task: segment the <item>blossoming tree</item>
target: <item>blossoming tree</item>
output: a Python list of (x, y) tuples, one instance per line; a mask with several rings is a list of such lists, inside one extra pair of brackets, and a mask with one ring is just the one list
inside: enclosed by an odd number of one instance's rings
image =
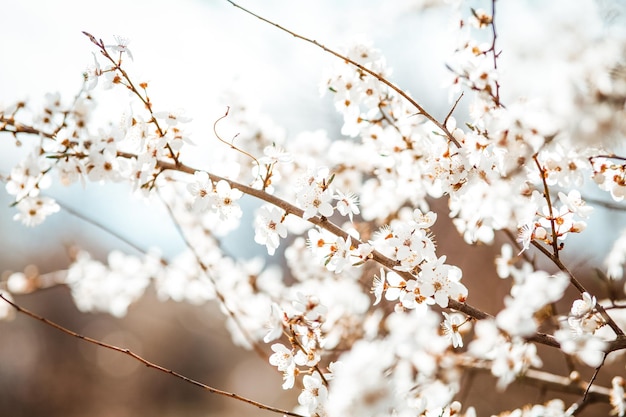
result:
[[(624, 369), (610, 364), (626, 350), (626, 315), (622, 284), (626, 245), (622, 235), (598, 269), (612, 291), (590, 293), (586, 281), (563, 262), (568, 236), (584, 232), (594, 204), (621, 210), (626, 190), (626, 157), (618, 156), (626, 133), (626, 37), (619, 31), (606, 31), (602, 37), (585, 39), (571, 65), (578, 65), (566, 112), (537, 103), (529, 97), (508, 102), (501, 96), (496, 0), (479, 10), (458, 3), (454, 18), (459, 43), (449, 59), (451, 105), (446, 117), (439, 119), (393, 81), (382, 51), (361, 40), (341, 52), (269, 21), (230, 1), (243, 18), (259, 19), (337, 58), (322, 84), (343, 120), (340, 136), (330, 138), (325, 131), (307, 132), (286, 139), (236, 103), (226, 103), (225, 112), (215, 118), (213, 136), (226, 145), (219, 164), (192, 167), (186, 160), (195, 147), (184, 126), (190, 119), (181, 111), (156, 111), (146, 83), (127, 71), (127, 61), (133, 58), (126, 39), (117, 38), (110, 44), (89, 33), (84, 34), (95, 50), (93, 63), (84, 73), (84, 86), (72, 100), (49, 94), (41, 110), (21, 101), (0, 107), (1, 139), (32, 148), (3, 178), (6, 192), (14, 198), (15, 220), (34, 227), (63, 208), (44, 191), (53, 182), (125, 182), (132, 192), (165, 204), (188, 249), (170, 261), (151, 251), (140, 257), (113, 252), (105, 264), (80, 250), (66, 272), (51, 281), (14, 272), (1, 285), (0, 316), (7, 320), (17, 311), (105, 349), (111, 349), (208, 390), (280, 414), (298, 416), (476, 416), (472, 399), (461, 396), (468, 372), (485, 369), (495, 377), (495, 390), (504, 391), (517, 380), (549, 393), (545, 401), (514, 410), (503, 410), (501, 415), (555, 416), (576, 415), (601, 403), (608, 404), (614, 415), (626, 416)], [(294, 409), (285, 410), (193, 381), (125, 349), (75, 333), (21, 307), (12, 296), (52, 285), (67, 285), (80, 311), (105, 312), (121, 318), (151, 285), (160, 298), (193, 303), (218, 302), (234, 343), (254, 351), (283, 375), (282, 390), (294, 390)], [(498, 276), (511, 284), (500, 311), (487, 311), (474, 304), (465, 283), (481, 277), (466, 276), (439, 251), (431, 229), (440, 216), (449, 216), (467, 244), (503, 242), (495, 264)], [(245, 194), (263, 203), (254, 214), (254, 241), (266, 248), (269, 257), (281, 256), (283, 270), (226, 254), (219, 240), (239, 226), (243, 212), (240, 200)], [(131, 109), (109, 125), (92, 119), (95, 90), (122, 89), (131, 93)], [(542, 350), (561, 354), (570, 371), (561, 375), (543, 371)], [(591, 202), (582, 196), (592, 186), (606, 192), (607, 200)], [(449, 211), (431, 212), (433, 201), (446, 198)], [(220, 134), (224, 124), (237, 131), (236, 140)], [(610, 387), (594, 382), (601, 372), (610, 376)], [(557, 314), (556, 302), (570, 306), (568, 312)], [(575, 402), (561, 399), (563, 393), (576, 395)]]

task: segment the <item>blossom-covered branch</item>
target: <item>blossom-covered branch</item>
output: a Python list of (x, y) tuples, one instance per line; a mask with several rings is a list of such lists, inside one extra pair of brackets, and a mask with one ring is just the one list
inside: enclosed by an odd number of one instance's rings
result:
[[(513, 54), (499, 54), (507, 45), (506, 25), (496, 27), (496, 0), (490, 0), (491, 12), (457, 5), (451, 9), (456, 44), (447, 62), (451, 108), (441, 122), (391, 80), (384, 54), (363, 38), (339, 52), (227, 0), (230, 5), (337, 58), (319, 84), (343, 119), (340, 132), (307, 131), (288, 134), (244, 100), (230, 95), (215, 120), (210, 152), (197, 153), (185, 126), (192, 119), (182, 111), (156, 111), (146, 82), (133, 78), (125, 65), (132, 56), (126, 39), (118, 36), (112, 45), (86, 33), (97, 50), (80, 93), (66, 106), (58, 94), (46, 95), (43, 108), (33, 110), (23, 101), (0, 109), (0, 131), (15, 139), (15, 145), (29, 144), (31, 150), (2, 179), (16, 211), (14, 218), (31, 227), (64, 208), (43, 190), (54, 182), (123, 182), (147, 200), (164, 202), (187, 247), (166, 263), (155, 250), (134, 257), (115, 250), (104, 263), (79, 250), (61, 281), (68, 286), (80, 311), (102, 311), (122, 317), (150, 286), (160, 298), (193, 303), (218, 302), (234, 343), (253, 350), (282, 375), (282, 390), (296, 390), (297, 403), (292, 412), (304, 416), (476, 416), (473, 399), (462, 396), (465, 371), (489, 369), (499, 391), (522, 378), (539, 389), (576, 394), (579, 398), (569, 405), (556, 399), (529, 407), (535, 415), (574, 415), (594, 401), (609, 402), (616, 416), (626, 415), (625, 384), (610, 359), (625, 352), (626, 309), (619, 308), (626, 251), (626, 233), (616, 239), (600, 270), (610, 290), (590, 292), (583, 272), (569, 270), (563, 260), (570, 250), (571, 236), (584, 233), (594, 212), (586, 187), (597, 187), (619, 203), (626, 194), (625, 165), (617, 152), (625, 133), (626, 78), (620, 78), (618, 52), (626, 43), (615, 36), (589, 37), (567, 59), (588, 54), (567, 80), (574, 86), (555, 107), (516, 92), (516, 82), (504, 84)], [(473, 263), (492, 266), (495, 274), (467, 273), (466, 265), (449, 263), (445, 245), (437, 245), (433, 231), (440, 216), (447, 216), (467, 244), (500, 245), (495, 261)], [(222, 241), (245, 220), (246, 197), (253, 197), (263, 204), (254, 211), (254, 239), (268, 255), (249, 260), (223, 248)], [(90, 119), (97, 95), (90, 93), (98, 85), (132, 92), (121, 119), (103, 126)], [(547, 345), (564, 356), (569, 376), (539, 373), (546, 355), (538, 345)], [(33, 292), (38, 281), (24, 271), (6, 274), (6, 295)], [(466, 303), (474, 286), (504, 297), (488, 308)], [(611, 376), (611, 388), (597, 386), (600, 374)], [(435, 199), (447, 199), (447, 209), (432, 211)], [(498, 231), (510, 237), (510, 244), (497, 241)], [(583, 383), (579, 367), (593, 375)], [(505, 415), (524, 415), (525, 410), (512, 410)], [(612, 138), (600, 143), (590, 141), (594, 137)], [(498, 4), (498, 19), (506, 6)]]

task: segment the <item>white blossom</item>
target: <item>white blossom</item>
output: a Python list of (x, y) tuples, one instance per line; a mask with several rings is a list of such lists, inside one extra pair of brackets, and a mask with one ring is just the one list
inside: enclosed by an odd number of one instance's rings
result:
[(32, 227), (40, 224), (50, 215), (59, 211), (60, 207), (51, 197), (24, 197), (18, 202), (17, 206), (19, 213), (15, 214), (13, 218), (15, 220), (21, 221), (24, 225)]
[(611, 382), (610, 401), (612, 408), (611, 414), (620, 417), (624, 417), (626, 414), (626, 397), (625, 390), (626, 384), (623, 377), (619, 376), (614, 376)]
[(462, 318), (458, 315), (454, 315), (450, 316), (446, 312), (442, 312), (445, 319), (442, 325), (443, 330), (444, 334), (450, 341), (455, 348), (459, 347), (463, 347), (463, 340), (461, 335), (459, 331), (459, 327), (463, 322)]
[(255, 222), (255, 242), (256, 242), (267, 247), (269, 256), (274, 254), (279, 245), (279, 238), (285, 238), (287, 235), (287, 230), (283, 222), (283, 214), (278, 208), (271, 206), (269, 207), (265, 206), (259, 209)]

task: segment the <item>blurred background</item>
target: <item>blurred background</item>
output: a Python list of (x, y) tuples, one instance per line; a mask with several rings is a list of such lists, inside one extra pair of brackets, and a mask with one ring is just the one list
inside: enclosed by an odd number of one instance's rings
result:
[[(193, 120), (189, 127), (199, 150), (193, 157), (201, 164), (203, 152), (209, 152), (213, 141), (212, 124), (225, 112), (224, 91), (235, 90), (286, 129), (288, 137), (304, 130), (327, 129), (330, 137), (339, 136), (340, 122), (328, 97), (319, 98), (319, 84), (332, 57), (257, 20), (220, 0), (149, 0), (96, 2), (27, 0), (5, 4), (0, 29), (0, 106), (24, 99), (36, 109), (47, 92), (58, 92), (68, 101), (79, 90), (84, 69), (92, 63), (94, 47), (80, 32), (87, 31), (111, 44), (115, 35), (127, 37), (135, 60), (130, 64), (131, 74), (149, 81), (149, 91), (156, 110), (184, 109)], [(272, 415), (247, 405), (210, 394), (174, 378), (142, 366), (118, 353), (108, 352), (62, 334), (20, 314), (11, 322), (0, 322), (0, 409), (8, 416), (110, 416), (161, 415), (211, 416)], [(58, 287), (16, 299), (20, 304), (79, 333), (128, 348), (154, 362), (215, 387), (288, 409), (296, 402), (297, 392), (280, 392), (281, 375), (257, 356), (233, 346), (216, 305), (199, 306), (158, 302), (150, 292), (122, 320), (99, 314), (79, 314), (66, 288)], [(454, 48), (454, 39), (449, 35), (451, 8), (434, 6), (436, 0), (398, 0), (393, 5), (383, 0), (297, 2), (286, 0), (243, 0), (239, 3), (263, 16), (336, 49), (363, 33), (383, 52), (393, 70), (392, 80), (407, 90), (437, 117), (443, 118), (451, 106), (444, 85), (448, 77), (444, 61)], [(79, 246), (103, 261), (113, 248), (133, 254), (135, 250), (105, 230), (114, 231), (142, 247), (161, 247), (166, 257), (176, 255), (184, 246), (163, 209), (130, 197), (126, 186), (91, 184), (52, 188), (46, 192), (71, 210), (62, 210), (34, 229), (12, 221), (11, 200), (4, 190), (0, 191), (0, 272), (19, 271), (34, 263), (43, 274), (68, 267), (68, 247)], [(585, 19), (585, 13), (565, 1), (552, 2), (549, 8), (530, 0), (504, 3), (499, 11), (503, 67), (508, 69), (502, 82), (505, 101), (526, 93), (550, 96), (559, 85), (559, 50), (533, 56), (529, 51), (542, 51), (555, 19)], [(499, 247), (466, 246), (444, 215), (440, 215), (435, 231), (440, 253), (448, 253), (448, 262), (463, 268), (472, 303), (488, 312), (496, 312), (509, 284), (496, 278), (492, 261)], [(568, 255), (578, 272), (590, 278), (624, 223), (617, 212), (598, 209), (589, 223), (589, 232), (568, 241)], [(512, 386), (520, 397), (494, 397), (490, 377), (479, 375), (467, 395), (485, 399), (479, 406), (479, 416), (543, 399), (535, 388)], [(24, 150), (14, 148), (11, 141), (0, 141), (0, 173), (7, 175)], [(116, 120), (121, 112), (119, 96), (109, 99), (106, 92), (96, 92), (103, 121)], [(245, 257), (264, 254), (265, 248), (239, 244), (251, 231), (243, 229), (234, 241)], [(610, 18), (621, 17), (621, 2), (604, 2), (606, 8), (619, 11)], [(72, 210), (103, 225), (104, 229), (71, 214)], [(566, 367), (561, 360), (547, 366), (562, 373)], [(438, 201), (433, 207), (444, 214), (446, 201)], [(527, 64), (522, 70), (514, 68), (519, 61)], [(530, 38), (521, 27), (533, 28)], [(489, 2), (469, 2), (487, 8)], [(586, 283), (597, 290), (591, 277)]]

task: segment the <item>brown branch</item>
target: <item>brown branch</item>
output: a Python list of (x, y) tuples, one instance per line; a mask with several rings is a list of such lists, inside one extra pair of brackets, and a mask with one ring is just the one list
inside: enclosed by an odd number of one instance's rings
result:
[(452, 115), (458, 104), (462, 98), (464, 94), (462, 91), (461, 93), (457, 99), (444, 119), (443, 124), (445, 126)]
[(591, 390), (592, 386), (598, 375), (600, 370), (604, 364), (607, 356), (607, 353), (605, 353), (602, 360), (601, 364), (596, 367), (592, 376), (586, 388), (582, 399), (581, 400), (582, 404), (586, 402), (588, 398), (589, 392)]
[(617, 155), (615, 154), (598, 154), (600, 155), (595, 155), (588, 158), (591, 163), (593, 163), (593, 160), (597, 158), (612, 159), (626, 161), (626, 157)]
[(474, 307), (465, 303), (463, 303), (453, 299), (449, 299), (448, 306), (450, 308), (461, 312), (465, 314), (478, 320), (481, 320), (489, 318), (493, 318), (493, 316)]
[(554, 336), (548, 334), (542, 333), (537, 332), (537, 333), (531, 336), (525, 338), (526, 341), (539, 343), (548, 346), (559, 348), (561, 347), (559, 343)]
[(32, 312), (7, 299), (0, 292), (0, 298), (9, 304), (19, 312), (24, 314), (64, 333), (100, 347), (121, 353), (127, 355), (148, 367), (173, 376), (186, 382), (201, 388), (208, 392), (241, 401), (261, 409), (281, 414), (297, 417), (304, 417), (302, 415), (270, 406), (264, 404), (233, 393), (217, 389), (149, 361), (128, 349), (109, 344), (77, 333)]
[(453, 137), (451, 132), (441, 123), (405, 92), (384, 77), (380, 75), (351, 59), (327, 47), (315, 40), (298, 34), (243, 7), (231, 0), (226, 0), (232, 5), (248, 14), (289, 34), (296, 38), (312, 44), (319, 48), (352, 65), (375, 78), (379, 81), (393, 90), (406, 100), (418, 110), (418, 113), (424, 116), (434, 124), (443, 132), (450, 142), (454, 143), (457, 148), (461, 148), (461, 144)]
[[(238, 189), (245, 193), (283, 209), (286, 213), (295, 215), (302, 218), (303, 210), (279, 198), (264, 191), (256, 189), (216, 175), (209, 173), (208, 174), (212, 181), (218, 181), (223, 180), (228, 182), (232, 188)], [(308, 219), (309, 222), (345, 239), (350, 237), (353, 243), (357, 245), (361, 244), (361, 241), (351, 236), (341, 228), (324, 217), (315, 216)], [(463, 303), (453, 299), (449, 299), (448, 307), (455, 310), (462, 312), (475, 319), (480, 320), (493, 317), (487, 313), (466, 303)], [(408, 279), (413, 279), (416, 277), (408, 272), (398, 271), (394, 269), (397, 264), (397, 262), (374, 250), (371, 255), (371, 259), (404, 277)], [(529, 341), (535, 342), (549, 346), (558, 348), (561, 346), (552, 335), (538, 333), (526, 339)], [(183, 164), (176, 166), (171, 163), (163, 161), (157, 161), (157, 165), (164, 169), (181, 171), (193, 175), (196, 170)], [(120, 153), (120, 156), (133, 157), (136, 155)]]
[[(238, 189), (244, 193), (271, 204), (283, 210), (287, 213), (302, 218), (305, 211), (290, 203), (264, 191), (237, 182), (211, 173), (207, 173), (209, 177), (213, 182), (226, 181), (231, 187)], [(324, 217), (320, 216), (314, 216), (306, 220), (309, 222), (347, 240), (349, 236), (352, 242), (358, 246), (364, 242), (351, 236), (341, 228)], [(157, 167), (164, 170), (174, 170), (192, 175), (198, 170), (181, 163), (178, 165), (165, 161), (157, 160)], [(397, 262), (383, 255), (377, 251), (372, 252), (372, 259), (391, 270), (398, 265)], [(118, 156), (129, 158), (138, 158), (135, 154), (123, 152), (118, 152)]]
[(609, 342), (608, 341), (608, 345), (607, 352), (612, 352), (614, 351), (626, 349), (626, 336), (620, 335), (614, 340)]
[[(31, 126), (25, 125), (17, 122), (11, 118), (6, 118), (0, 115), (0, 121), (3, 125), (0, 131), (16, 134), (20, 133), (29, 134), (39, 135), (45, 137), (49, 139), (55, 139), (55, 136), (52, 134), (44, 132)], [(13, 128), (13, 130), (7, 129), (7, 125)]]
[[(228, 105), (225, 114), (217, 119), (213, 125), (213, 131), (217, 139), (228, 146), (232, 149), (243, 154), (244, 155), (252, 159), (256, 164), (259, 171), (259, 178), (261, 171), (261, 167), (259, 162), (256, 157), (240, 148), (236, 146), (231, 142), (228, 142), (219, 135), (217, 131), (217, 124), (229, 115), (230, 108)], [(234, 143), (234, 137), (233, 140)]]
[[(484, 312), (472, 306), (453, 299), (449, 299), (448, 308), (454, 309), (478, 320), (493, 318), (490, 314)], [(538, 332), (531, 336), (525, 338), (526, 341), (539, 343), (550, 347), (560, 348), (560, 343), (551, 335)]]
[[(492, 0), (491, 15), (491, 23), (490, 23), (492, 31), (492, 42), (491, 46), (489, 50), (492, 54), (493, 60), (493, 65), (494, 71), (498, 69), (497, 61), (499, 54), (496, 50), (497, 33), (496, 28), (495, 22), (496, 8), (496, 0)], [(494, 98), (496, 106), (502, 106), (500, 99), (500, 86), (499, 82), (496, 77), (495, 84), (496, 90)]]

